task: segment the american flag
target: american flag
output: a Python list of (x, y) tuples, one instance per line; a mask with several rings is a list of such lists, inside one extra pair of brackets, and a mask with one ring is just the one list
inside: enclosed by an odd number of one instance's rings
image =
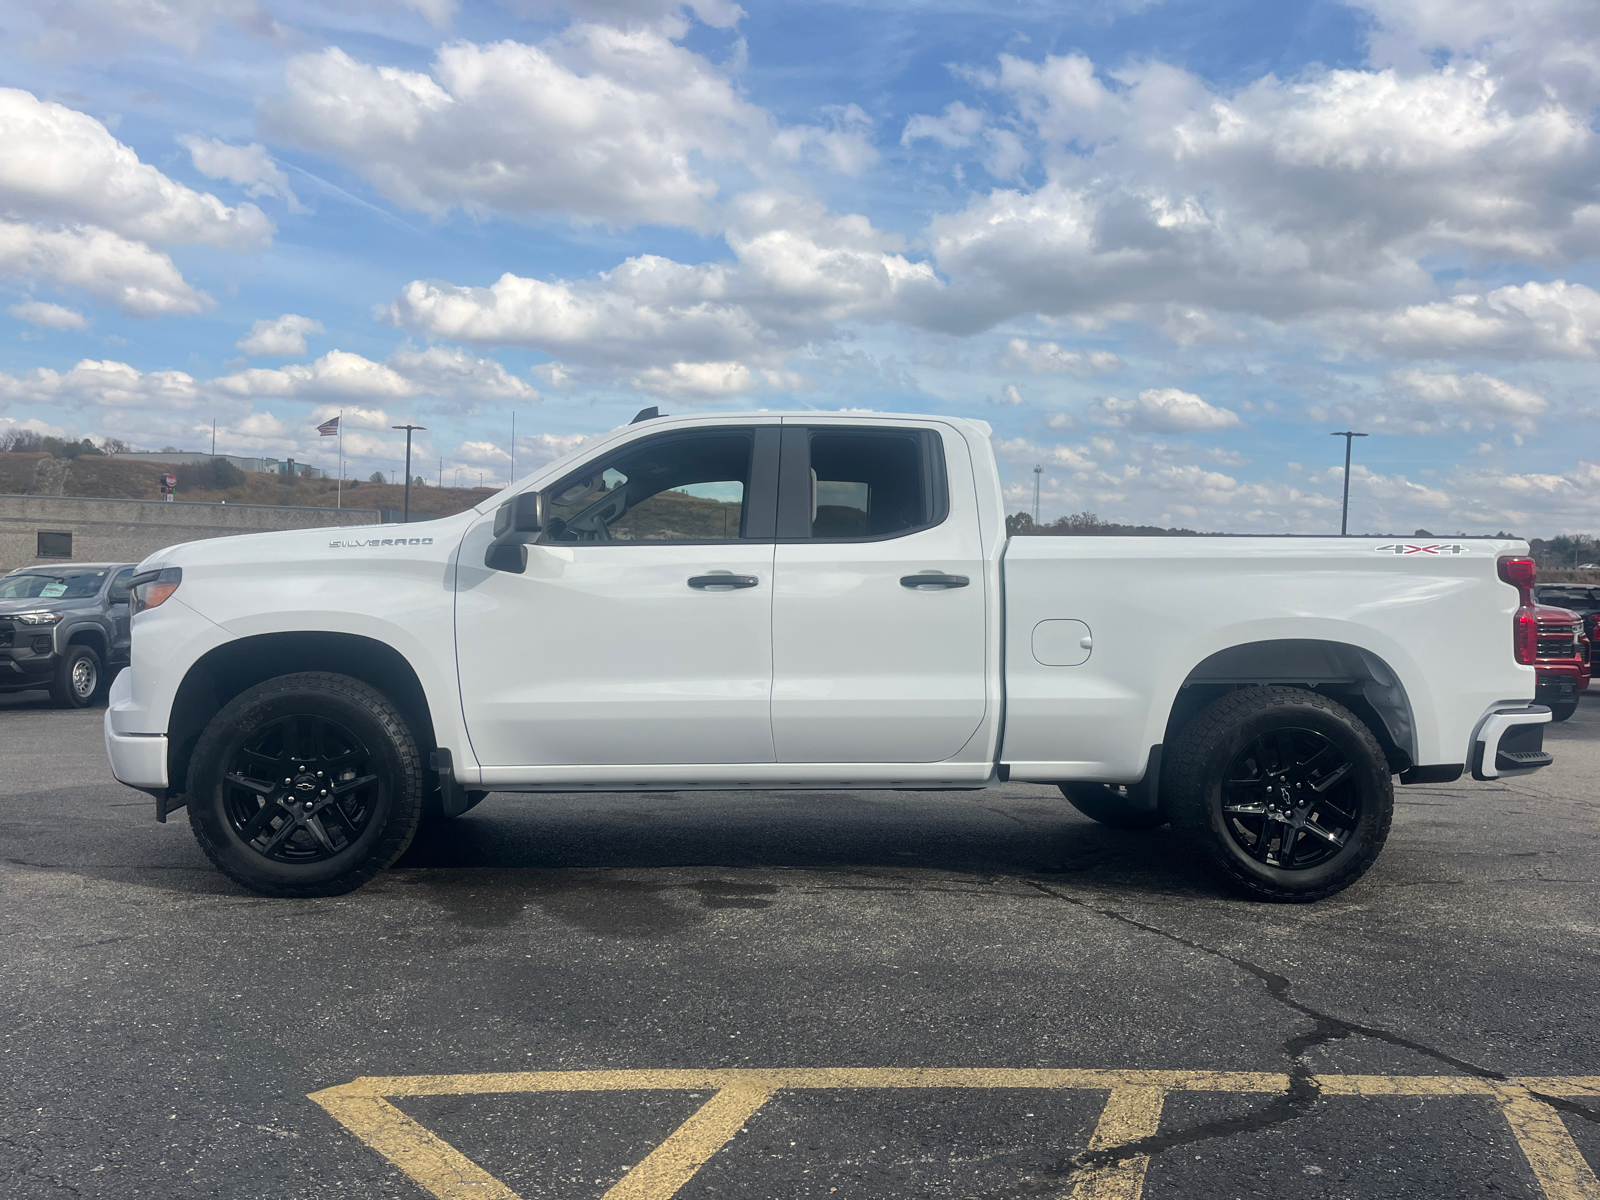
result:
[(319, 434), (323, 436), (335, 436), (338, 432), (340, 418), (336, 416), (317, 427)]

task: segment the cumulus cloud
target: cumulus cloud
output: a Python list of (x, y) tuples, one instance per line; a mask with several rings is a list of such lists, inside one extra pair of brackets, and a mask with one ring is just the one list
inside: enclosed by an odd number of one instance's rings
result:
[[(1388, 307), (1433, 285), (1420, 260), (1439, 252), (1555, 265), (1600, 248), (1600, 211), (1591, 198), (1600, 177), (1600, 159), (1588, 111), (1551, 98), (1528, 104), (1506, 94), (1500, 76), (1482, 62), (1462, 61), (1410, 70), (1310, 70), (1296, 79), (1267, 76), (1234, 91), (1214, 90), (1196, 76), (1159, 62), (1137, 64), (1105, 76), (1083, 55), (1049, 56), (1035, 62), (1005, 54), (994, 69), (968, 73), (1007, 101), (1048, 175), (1037, 188), (1000, 188), (975, 196), (964, 210), (934, 217), (925, 235), (938, 265), (953, 281), (945, 328), (970, 329), (1017, 314), (1089, 315), (1122, 305), (1181, 306), (1252, 314), (1276, 320), (1338, 309)], [(959, 141), (966, 127), (930, 120), (912, 132)]]
[(823, 125), (781, 129), (765, 110), (746, 101), (723, 72), (673, 39), (683, 28), (664, 25), (577, 24), (544, 43), (451, 43), (439, 49), (429, 74), (361, 62), (338, 48), (297, 56), (288, 63), (284, 93), (264, 106), (264, 122), (276, 136), (343, 162), (398, 205), (440, 215), (454, 208), (519, 215), (563, 214), (579, 222), (705, 224), (719, 185), (708, 170), (721, 161), (759, 169), (764, 160), (820, 156), (837, 168), (857, 172), (873, 160), (866, 114), (855, 105), (825, 111)]
[(1536, 432), (1535, 418), (1549, 410), (1550, 404), (1542, 395), (1486, 374), (1430, 373), (1414, 369), (1394, 371), (1387, 377), (1387, 388), (1364, 408), (1363, 419), (1377, 432), (1424, 434), (1465, 433), (1504, 424), (1523, 434)]
[(283, 200), (291, 213), (305, 213), (309, 211), (298, 199), (289, 184), (287, 175), (270, 157), (264, 147), (257, 143), (241, 146), (230, 145), (219, 140), (188, 136), (178, 140), (190, 152), (195, 168), (209, 179), (224, 179), (243, 188), (246, 194), (254, 198), (269, 196)]
[(919, 140), (931, 139), (948, 148), (968, 147), (987, 122), (983, 111), (972, 109), (958, 100), (947, 105), (939, 116), (916, 114), (909, 118), (902, 132), (900, 140), (902, 146), (909, 147)]
[(201, 400), (201, 392), (192, 376), (180, 371), (141, 372), (128, 364), (109, 360), (83, 359), (65, 373), (42, 367), (17, 378), (0, 372), (0, 400), (51, 405), (64, 403), (113, 408), (165, 410), (193, 408)]
[(1024, 368), (1035, 373), (1066, 373), (1079, 376), (1112, 373), (1121, 369), (1123, 365), (1121, 358), (1111, 351), (1097, 349), (1086, 352), (1065, 349), (1053, 341), (1034, 343), (1022, 338), (1013, 338), (1008, 341), (1004, 350), (998, 357), (999, 366), (1012, 369)]
[(1160, 388), (1141, 391), (1136, 399), (1126, 400), (1111, 396), (1099, 401), (1089, 408), (1089, 419), (1105, 426), (1139, 432), (1172, 433), (1211, 431), (1239, 427), (1242, 423), (1236, 412), (1229, 409), (1211, 405), (1197, 395), (1174, 388)]
[(1600, 294), (1587, 286), (1558, 280), (1549, 284), (1537, 282), (1460, 295), (1447, 300), (1407, 306), (1391, 311), (1329, 321), (1329, 334), (1376, 352), (1419, 357), (1440, 357), (1458, 354), (1512, 358), (1555, 358), (1594, 359), (1600, 351)]
[(284, 314), (274, 319), (262, 319), (254, 322), (250, 334), (238, 341), (235, 346), (250, 356), (281, 357), (304, 355), (307, 351), (306, 334), (323, 334), (324, 328), (320, 321), (295, 314)]
[(279, 368), (252, 368), (213, 380), (210, 386), (220, 393), (241, 399), (273, 397), (302, 399), (401, 400), (426, 395), (467, 405), (486, 400), (537, 400), (538, 391), (491, 360), (476, 359), (458, 350), (435, 347), (422, 351), (400, 349), (384, 364), (350, 352), (334, 349), (308, 365), (293, 364)]
[(185, 282), (169, 257), (157, 245), (197, 244), (232, 250), (257, 249), (269, 243), (275, 227), (252, 203), (229, 207), (210, 194), (192, 191), (144, 162), (92, 117), (17, 89), (0, 90), (0, 204), (0, 271), (62, 287), (76, 287), (135, 316), (201, 312), (208, 300)]
[(104, 53), (136, 38), (147, 38), (194, 55), (204, 47), (214, 28), (220, 23), (235, 26), (254, 38), (280, 43), (291, 34), (253, 0), (77, 0), (73, 3), (35, 3), (30, 6), (46, 27), (36, 46), (55, 58)]
[(831, 215), (822, 205), (780, 193), (751, 193), (735, 198), (732, 226), (724, 236), (736, 260), (688, 265), (650, 254), (633, 258), (595, 279), (550, 282), (507, 274), (487, 288), (417, 280), (407, 285), (382, 315), (392, 324), (428, 336), (475, 343), (530, 346), (560, 357), (565, 371), (584, 367), (594, 378), (625, 379), (658, 393), (714, 397), (747, 391), (762, 381), (788, 387), (794, 379), (765, 375), (808, 339), (830, 335), (833, 323), (846, 319), (885, 320), (916, 295), (939, 290), (932, 270), (903, 256), (897, 239), (873, 228), (864, 217)]
[(82, 331), (88, 329), (88, 323), (81, 313), (69, 307), (41, 301), (28, 301), (10, 306), (8, 311), (12, 316), (41, 328), (57, 331)]

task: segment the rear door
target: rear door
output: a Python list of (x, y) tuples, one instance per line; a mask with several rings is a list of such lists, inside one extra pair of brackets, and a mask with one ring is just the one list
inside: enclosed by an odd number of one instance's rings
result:
[(777, 762), (934, 763), (957, 755), (983, 723), (987, 703), (985, 668), (986, 577), (972, 470), (964, 443), (941, 427), (786, 424), (783, 435), (774, 583), (772, 728)]
[(488, 570), (464, 553), (459, 575), (456, 624), (463, 710), (474, 752), (483, 767), (772, 763), (770, 717), (772, 567), (779, 426), (771, 423), (672, 431), (633, 441), (585, 464), (545, 491), (547, 521), (522, 574)]

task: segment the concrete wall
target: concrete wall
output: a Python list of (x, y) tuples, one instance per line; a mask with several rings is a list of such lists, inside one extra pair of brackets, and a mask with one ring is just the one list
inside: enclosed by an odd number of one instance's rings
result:
[(38, 532), (69, 532), (73, 534), (71, 561), (90, 562), (117, 561), (136, 562), (158, 549), (177, 543), (223, 536), (292, 529), (380, 524), (380, 514), (375, 510), (98, 499), (69, 497), (0, 495), (0, 572), (37, 563), (63, 563), (68, 559), (37, 556)]

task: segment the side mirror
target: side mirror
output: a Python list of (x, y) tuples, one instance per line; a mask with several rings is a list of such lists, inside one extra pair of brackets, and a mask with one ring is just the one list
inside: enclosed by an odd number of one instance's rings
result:
[(503, 503), (497, 510), (494, 523), (494, 537), (485, 554), (484, 563), (489, 569), (518, 573), (525, 572), (527, 559), (526, 542), (530, 535), (538, 535), (544, 524), (544, 498), (540, 492), (523, 492)]

